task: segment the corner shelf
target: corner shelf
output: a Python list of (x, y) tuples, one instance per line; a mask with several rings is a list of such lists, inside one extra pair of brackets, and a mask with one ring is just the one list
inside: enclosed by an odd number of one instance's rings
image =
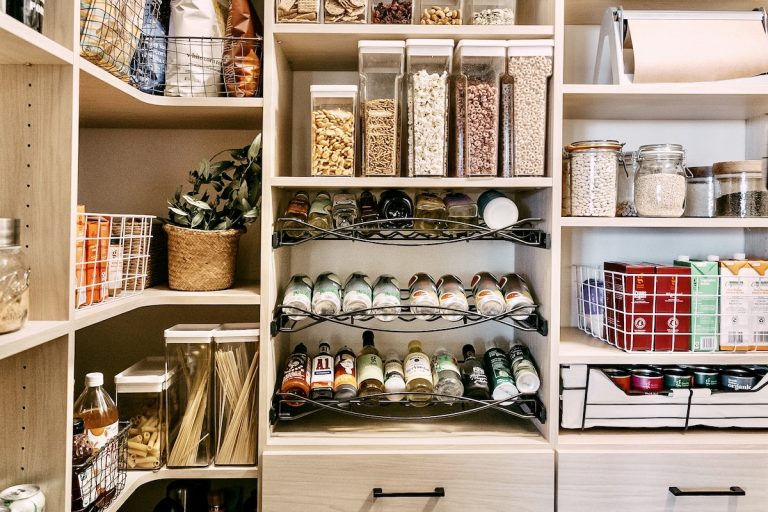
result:
[(70, 323), (66, 321), (28, 321), (23, 328), (18, 331), (2, 335), (0, 335), (0, 359), (6, 358), (66, 335), (70, 332)]
[(74, 56), (72, 51), (33, 29), (25, 25), (3, 12), (0, 12), (0, 64), (66, 65), (72, 65), (74, 61)]
[(487, 189), (492, 188), (530, 190), (552, 187), (553, 181), (552, 177), (519, 177), (503, 178), (493, 177), (489, 178), (481, 177), (464, 178), (454, 177), (363, 177), (279, 176), (270, 178), (271, 185), (276, 188), (293, 189), (329, 189), (370, 188), (437, 189)]

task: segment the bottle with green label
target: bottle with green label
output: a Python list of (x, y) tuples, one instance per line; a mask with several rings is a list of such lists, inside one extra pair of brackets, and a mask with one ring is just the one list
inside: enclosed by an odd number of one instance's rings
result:
[(342, 293), (342, 287), (341, 282), (337, 275), (333, 273), (327, 272), (318, 276), (313, 289), (312, 304), (312, 312), (318, 315), (324, 315), (329, 316), (339, 314), (341, 310), (342, 303), (341, 299)]
[[(504, 351), (493, 346), (487, 348), (484, 358), (487, 372), (490, 379), (491, 387), (491, 395), (494, 400), (500, 400), (517, 396), (519, 392), (514, 383), (514, 380), (507, 356)], [(503, 402), (502, 405), (507, 405), (509, 402)]]
[(445, 348), (441, 347), (436, 350), (432, 360), (434, 392), (444, 396), (437, 396), (436, 400), (451, 403), (455, 401), (455, 397), (462, 397), (464, 389), (457, 361), (453, 354)]
[[(431, 393), (433, 390), (433, 382), (430, 361), (426, 354), (423, 352), (420, 341), (416, 340), (411, 340), (408, 346), (409, 351), (404, 362), (404, 368), (406, 383), (406, 391), (413, 393)], [(432, 397), (430, 395), (414, 394), (409, 394), (408, 398), (414, 406), (426, 406)]]
[(383, 363), (378, 351), (374, 345), (374, 333), (371, 331), (365, 331), (362, 336), (363, 338), (363, 348), (357, 357), (358, 393), (360, 397), (362, 397), (379, 394), (384, 392), (384, 374)]
[(464, 384), (464, 396), (477, 400), (488, 400), (490, 397), (490, 393), (487, 376), (482, 364), (476, 359), (475, 350), (471, 343), (463, 346), (464, 362), (461, 367), (461, 371)]
[(524, 345), (514, 341), (510, 343), (510, 349), (508, 355), (516, 386), (520, 393), (531, 394), (537, 392), (540, 386), (540, 379), (534, 364), (528, 348)]
[(286, 289), (282, 303), (284, 308), (284, 312), (288, 314), (291, 320), (301, 320), (307, 316), (305, 312), (311, 311), (311, 307), (313, 288), (313, 284), (309, 277), (303, 274), (295, 274), (291, 279)]

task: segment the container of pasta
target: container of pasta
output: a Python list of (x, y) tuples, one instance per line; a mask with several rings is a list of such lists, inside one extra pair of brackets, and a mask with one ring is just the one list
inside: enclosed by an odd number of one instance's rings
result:
[(175, 430), (178, 420), (178, 403), (171, 399), (166, 406), (166, 396), (175, 383), (174, 372), (165, 372), (165, 357), (147, 357), (115, 376), (116, 397), (120, 421), (131, 421), (128, 437), (127, 452), (127, 468), (135, 470), (155, 470), (165, 465), (165, 426), (170, 422), (170, 431)]

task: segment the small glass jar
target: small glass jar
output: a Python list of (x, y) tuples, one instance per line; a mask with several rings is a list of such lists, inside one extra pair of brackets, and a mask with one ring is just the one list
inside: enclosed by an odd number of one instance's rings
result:
[[(614, 217), (616, 212), (617, 178), (619, 167), (619, 158), (623, 144), (615, 140), (592, 140), (572, 143), (564, 149), (564, 165), (568, 166), (563, 172), (568, 181), (563, 190), (569, 193), (571, 215), (587, 217)], [(564, 198), (564, 204), (568, 200)]]
[(367, 23), (368, 5), (367, 0), (347, 0), (342, 2), (338, 0), (323, 0), (324, 9), (323, 10), (323, 23)]
[(320, 0), (276, 0), (276, 22), (281, 23), (319, 23), (320, 4)]
[(427, 40), (410, 39), (406, 41), (406, 81), (408, 137), (408, 147), (407, 156), (409, 176), (446, 176), (448, 155), (449, 101), (449, 78), (451, 70), (454, 43), (452, 39)]
[(716, 216), (716, 206), (715, 202), (718, 195), (717, 192), (718, 186), (711, 166), (705, 166), (703, 167), (690, 167), (689, 170), (691, 174), (686, 180), (686, 204), (684, 214), (685, 217), (705, 217), (710, 218)]
[(415, 220), (413, 226), (415, 230), (427, 235), (434, 236), (440, 235), (443, 224), (441, 221), (446, 218), (447, 211), (444, 201), (437, 195), (430, 193), (419, 193), (416, 198), (416, 204), (415, 217), (420, 220)]
[[(455, 192), (445, 194), (444, 198), (447, 214), (447, 220), (459, 222), (466, 224), (476, 225), (478, 222), (478, 206), (470, 197), (463, 193)], [(468, 232), (471, 228), (465, 225), (448, 223), (445, 232), (454, 236), (459, 236)]]
[(421, 0), (419, 10), (419, 23), (422, 25), (462, 25), (462, 11), (463, 9), (462, 0)]
[[(413, 202), (408, 194), (401, 190), (392, 189), (382, 192), (379, 202), (379, 215), (382, 220), (388, 220), (382, 224), (382, 227), (388, 229), (406, 229), (412, 227), (413, 209)], [(397, 220), (399, 219), (410, 219), (408, 220)]]
[(311, 99), (311, 176), (354, 176), (355, 162), (355, 129), (357, 86), (329, 85), (312, 85), (310, 89)]
[(356, 199), (354, 194), (346, 193), (336, 193), (333, 197), (332, 212), (335, 228), (341, 228), (348, 227), (354, 224), (358, 221), (359, 211)]
[(362, 147), (362, 175), (367, 176), (400, 176), (400, 159), (401, 91), (404, 68), (404, 51), (405, 43), (401, 41), (374, 41), (362, 40), (358, 42), (359, 66), (359, 101), (361, 113)]
[(0, 334), (11, 332), (21, 329), (27, 321), (29, 312), (29, 278), (30, 270), (24, 259), (20, 244), (20, 219), (0, 218)]
[(636, 152), (623, 152), (620, 157), (617, 181), (617, 194), (616, 217), (637, 217), (637, 211), (634, 202), (634, 186), (637, 167)]
[(413, 18), (414, 0), (371, 0), (371, 24), (411, 24)]
[(455, 53), (455, 61), (459, 69), (454, 81), (456, 172), (456, 176), (496, 176), (498, 172), (498, 145), (500, 86), (500, 77), (505, 72), (506, 47), (488, 41), (460, 40)]
[(305, 191), (300, 191), (295, 193), (294, 197), (289, 202), (283, 216), (284, 219), (281, 223), (281, 227), (287, 239), (297, 240), (305, 237), (307, 233), (305, 224), (308, 220), (308, 215), (310, 208), (309, 196)]
[(724, 217), (757, 217), (768, 216), (768, 198), (761, 160), (747, 160), (749, 161), (719, 162), (713, 165), (713, 171), (719, 186), (719, 193), (716, 200), (716, 215)]
[(470, 14), (468, 17), (468, 23), (475, 25), (515, 25), (517, 0), (469, 0), (470, 8)]
[[(366, 189), (365, 191), (361, 192), (358, 203), (359, 211), (358, 221), (363, 224), (360, 229), (360, 234), (365, 237), (370, 236), (379, 232), (379, 222), (378, 224), (379, 217), (378, 204), (375, 195)], [(369, 222), (372, 224), (364, 224)]]
[(638, 168), (635, 183), (635, 205), (640, 216), (647, 217), (679, 217), (683, 215), (686, 195), (686, 174), (684, 164), (685, 153), (681, 145), (675, 144), (652, 144), (640, 146), (637, 154)]

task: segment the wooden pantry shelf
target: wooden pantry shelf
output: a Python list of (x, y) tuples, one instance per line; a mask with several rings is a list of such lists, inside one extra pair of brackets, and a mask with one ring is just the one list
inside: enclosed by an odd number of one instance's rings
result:
[(70, 327), (69, 322), (63, 321), (28, 321), (24, 327), (18, 331), (2, 335), (0, 335), (0, 360), (9, 357), (52, 340), (68, 334)]
[(85, 59), (80, 58), (80, 126), (91, 128), (152, 128), (257, 129), (261, 127), (263, 108), (263, 98), (194, 97), (194, 98), (157, 96), (144, 93), (126, 83)]
[(608, 8), (619, 4), (628, 10), (644, 9), (659, 10), (692, 10), (692, 9), (709, 11), (718, 10), (751, 10), (759, 6), (764, 6), (764, 3), (745, 0), (731, 0), (724, 2), (717, 0), (698, 0), (694, 3), (689, 0), (624, 0), (620, 3), (613, 0), (565, 0), (565, 25), (600, 25), (604, 11)]
[(615, 451), (619, 447), (633, 451), (654, 450), (664, 447), (682, 451), (721, 450), (768, 450), (768, 438), (764, 430), (734, 429), (717, 429), (697, 428), (686, 431), (672, 428), (656, 429), (593, 428), (584, 430), (568, 429), (560, 429), (558, 439), (558, 447), (568, 449), (585, 449), (590, 451), (601, 450)]
[(567, 84), (563, 87), (563, 110), (565, 119), (644, 120), (724, 120), (747, 119), (768, 113), (768, 84), (734, 84), (712, 83), (710, 84), (641, 84), (619, 85)]
[(568, 228), (590, 227), (613, 228), (720, 228), (768, 228), (768, 218), (690, 218), (686, 217), (674, 218), (628, 217), (563, 217), (560, 221), (560, 226)]
[(160, 286), (149, 288), (138, 294), (132, 296), (85, 308), (75, 312), (75, 329), (80, 329), (142, 307), (166, 305), (259, 305), (261, 300), (259, 284), (251, 282), (238, 283), (231, 289), (209, 292), (191, 292), (170, 290), (167, 286)]
[(184, 479), (254, 479), (259, 477), (258, 467), (228, 467), (210, 466), (202, 468), (169, 469), (165, 467), (157, 471), (128, 471), (124, 490), (107, 508), (104, 512), (117, 512), (120, 508), (138, 488), (147, 483), (159, 480)]
[(0, 12), (0, 64), (51, 64), (55, 65), (72, 64), (74, 59), (73, 52), (65, 47), (21, 23), (4, 12)]
[(287, 177), (272, 177), (270, 181), (273, 187), (291, 189), (299, 188), (306, 189), (364, 188), (399, 188), (442, 189), (447, 188), (484, 189), (493, 188), (516, 189), (529, 189), (552, 188), (553, 178), (545, 177), (486, 178), (398, 177)]
[(746, 364), (768, 364), (768, 351), (736, 352), (626, 352), (588, 335), (575, 327), (563, 327), (560, 332), (559, 349), (559, 364), (566, 364), (693, 364), (712, 365), (729, 364), (733, 365)]
[(357, 70), (358, 53), (357, 44), (359, 40), (370, 39), (403, 40), (409, 38), (448, 38), (457, 41), (464, 38), (498, 40), (521, 39), (551, 39), (554, 35), (554, 27), (550, 25), (480, 26), (474, 25), (451, 26), (449, 30), (445, 27), (421, 25), (364, 25), (364, 31), (360, 25), (326, 24), (301, 24), (279, 23), (274, 25), (275, 40), (293, 69), (298, 70)]

